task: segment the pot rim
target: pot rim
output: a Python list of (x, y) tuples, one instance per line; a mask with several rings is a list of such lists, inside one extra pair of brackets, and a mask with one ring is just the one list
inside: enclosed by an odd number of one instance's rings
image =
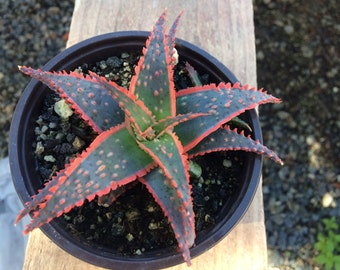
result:
[[(48, 237), (60, 247), (75, 256), (83, 260), (96, 265), (109, 268), (113, 265), (116, 267), (124, 267), (124, 269), (156, 269), (170, 266), (184, 262), (180, 253), (172, 254), (167, 257), (153, 257), (151, 261), (149, 257), (136, 257), (132, 258), (122, 257), (114, 257), (106, 252), (98, 252), (94, 254), (87, 248), (77, 246), (70, 238), (66, 232), (60, 231), (54, 220), (40, 228)], [(9, 156), (11, 172), (15, 188), (23, 204), (31, 199), (32, 189), (29, 192), (26, 187), (22, 185), (26, 178), (28, 168), (20, 166), (26, 154), (22, 146), (28, 141), (23, 140), (20, 130), (27, 128), (27, 122), (22, 129), (22, 119), (23, 111), (28, 105), (32, 97), (34, 88), (43, 86), (38, 80), (32, 79), (25, 89), (18, 103), (13, 116), (10, 131)], [(90, 38), (80, 42), (66, 49), (50, 60), (47, 64), (43, 66), (42, 70), (63, 70), (66, 66), (70, 69), (74, 69), (81, 63), (85, 62), (90, 54), (97, 54), (106, 47), (112, 46), (111, 40), (119, 38), (127, 41), (131, 46), (136, 44), (136, 40), (144, 39), (144, 43), (149, 34), (147, 31), (122, 31), (120, 32), (108, 33)], [(248, 186), (242, 191), (244, 199), (238, 199), (238, 203), (230, 217), (226, 219), (224, 224), (215, 229), (210, 233), (211, 237), (205, 239), (195, 246), (191, 248), (191, 258), (196, 257), (209, 249), (229, 233), (233, 229), (243, 216), (247, 210), (256, 192), (260, 179), (262, 164), (262, 156), (256, 155), (252, 153), (247, 153), (250, 157), (251, 161), (247, 169), (250, 178)], [(233, 83), (238, 81), (231, 71), (215, 58), (195, 45), (181, 39), (176, 39), (176, 48), (183, 54), (193, 53), (199, 63), (201, 58), (210, 63), (209, 70), (217, 70), (222, 73)], [(262, 136), (259, 121), (255, 109), (247, 111), (252, 125), (254, 139), (258, 140), (262, 143)], [(67, 59), (71, 57), (72, 61), (71, 68)], [(91, 53), (87, 52), (90, 48)]]

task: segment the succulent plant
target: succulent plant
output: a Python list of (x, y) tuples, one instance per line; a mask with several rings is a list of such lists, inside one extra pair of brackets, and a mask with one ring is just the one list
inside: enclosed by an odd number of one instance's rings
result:
[(189, 159), (195, 156), (216, 151), (241, 150), (264, 154), (281, 164), (280, 158), (272, 151), (250, 137), (231, 129), (227, 123), (245, 111), (264, 103), (276, 103), (281, 101), (261, 90), (235, 84), (226, 83), (203, 85), (197, 82), (195, 86), (176, 91), (173, 80), (173, 70), (175, 63), (175, 33), (181, 14), (177, 17), (168, 34), (165, 31), (165, 20), (166, 16), (165, 11), (156, 22), (147, 40), (128, 90), (94, 73), (86, 75), (71, 71), (50, 72), (23, 66), (19, 67), (20, 71), (42, 82), (58, 93), (87, 124), (98, 134), (89, 147), (58, 172), (25, 206), (18, 216), (16, 222), (20, 221), (24, 216), (30, 213), (33, 218), (23, 233), (27, 233), (78, 206), (97, 197), (101, 198), (109, 193), (112, 202), (124, 191), (124, 187), (137, 180), (145, 185), (162, 209), (172, 227), (184, 260), (190, 265), (190, 248), (195, 242), (195, 217), (189, 179), (188, 166)]

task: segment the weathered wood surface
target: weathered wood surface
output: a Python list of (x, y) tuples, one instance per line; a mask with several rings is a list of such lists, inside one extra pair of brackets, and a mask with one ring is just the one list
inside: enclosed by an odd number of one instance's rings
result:
[[(210, 1), (200, 0), (96, 0), (76, 0), (68, 42), (68, 46), (90, 37), (100, 34), (116, 31), (129, 30), (150, 30), (155, 21), (164, 9), (168, 8), (168, 21), (171, 22), (180, 11), (185, 10), (178, 30), (177, 37), (182, 38), (204, 49), (217, 58), (233, 71), (237, 78), (242, 82), (246, 82), (252, 85), (256, 86), (256, 71), (253, 14), (252, 0), (214, 0)], [(216, 246), (197, 258), (193, 259), (191, 269), (196, 270), (217, 269), (258, 269), (262, 270), (267, 268), (267, 253), (263, 207), (262, 189), (261, 184), (250, 207), (242, 220), (233, 231)], [(30, 236), (26, 252), (25, 263), (23, 269), (38, 270), (42, 269), (47, 270), (65, 269), (70, 270), (95, 270), (103, 269), (86, 263), (66, 253), (54, 244), (39, 230), (35, 230)], [(186, 264), (167, 269), (172, 270), (187, 269)]]

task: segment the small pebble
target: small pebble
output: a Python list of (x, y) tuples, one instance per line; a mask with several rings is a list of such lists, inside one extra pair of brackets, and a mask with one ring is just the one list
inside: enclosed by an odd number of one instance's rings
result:
[(191, 160), (189, 160), (189, 172), (190, 176), (191, 176), (197, 179), (201, 177), (202, 171), (202, 169), (199, 164)]
[(232, 161), (225, 159), (223, 161), (223, 166), (227, 168), (230, 168), (232, 165)]
[(105, 70), (107, 67), (107, 65), (105, 61), (100, 61), (100, 65), (99, 65), (102, 70)]
[(151, 222), (150, 224), (149, 222), (148, 228), (151, 230), (155, 230), (159, 228), (158, 224), (153, 222)]
[(285, 25), (284, 27), (284, 31), (289, 35), (293, 34), (294, 32), (294, 27), (291, 25)]
[(52, 129), (56, 128), (57, 126), (57, 124), (52, 122), (48, 124), (50, 125), (48, 127)]
[(130, 55), (127, 53), (122, 53), (121, 56), (122, 59), (128, 58)]
[(60, 8), (56, 6), (51, 6), (53, 7), (48, 8), (47, 13), (50, 15), (55, 15), (59, 13), (60, 12)]
[(126, 216), (128, 220), (133, 220), (140, 216), (140, 214), (136, 211), (128, 211), (130, 212), (126, 212), (125, 215)]
[(51, 155), (46, 155), (45, 157), (44, 155), (44, 160), (48, 162), (51, 162), (52, 163), (56, 161), (55, 157), (54, 157)]
[(139, 249), (138, 248), (135, 252), (135, 254), (140, 256), (141, 254), (142, 256), (142, 251)]
[(154, 212), (155, 211), (155, 207), (151, 205), (147, 207), (147, 211), (150, 213)]
[(82, 148), (85, 144), (85, 142), (78, 137), (75, 137), (74, 141), (73, 141), (72, 145), (75, 149), (77, 151)]
[(68, 119), (73, 113), (72, 109), (70, 107), (63, 98), (61, 100), (55, 103), (54, 109), (57, 114), (63, 119)]
[(134, 239), (134, 236), (130, 233), (126, 235), (126, 239), (130, 242)]
[(335, 207), (336, 206), (333, 196), (329, 193), (328, 192), (324, 194), (322, 198), (322, 206), (325, 208), (331, 207)]
[(48, 126), (45, 126), (45, 125), (41, 127), (41, 133), (45, 133), (48, 129)]
[(36, 147), (35, 152), (37, 155), (41, 155), (44, 151), (45, 150), (43, 145), (42, 142), (37, 142), (37, 143)]

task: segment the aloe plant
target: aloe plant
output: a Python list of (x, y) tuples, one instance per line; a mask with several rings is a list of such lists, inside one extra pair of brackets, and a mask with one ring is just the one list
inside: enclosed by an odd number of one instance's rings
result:
[(181, 14), (177, 17), (168, 34), (164, 31), (166, 15), (164, 11), (153, 27), (128, 89), (122, 87), (94, 73), (83, 75), (72, 71), (50, 72), (23, 66), (19, 67), (20, 71), (44, 83), (61, 96), (71, 107), (98, 135), (87, 149), (75, 158), (53, 177), (25, 206), (18, 216), (16, 222), (20, 221), (25, 215), (31, 213), (32, 219), (23, 233), (27, 233), (80, 205), (86, 200), (92, 201), (96, 196), (100, 198), (110, 193), (111, 202), (124, 191), (124, 187), (137, 180), (145, 185), (162, 209), (172, 227), (184, 260), (190, 265), (190, 248), (195, 242), (195, 230), (193, 204), (189, 179), (188, 166), (189, 159), (195, 156), (216, 151), (241, 150), (264, 154), (281, 164), (280, 158), (273, 152), (259, 142), (235, 130), (231, 130), (227, 123), (245, 111), (264, 103), (277, 103), (281, 101), (263, 91), (236, 84), (225, 83), (196, 86), (176, 91), (173, 80), (173, 69), (175, 65), (175, 33)]

